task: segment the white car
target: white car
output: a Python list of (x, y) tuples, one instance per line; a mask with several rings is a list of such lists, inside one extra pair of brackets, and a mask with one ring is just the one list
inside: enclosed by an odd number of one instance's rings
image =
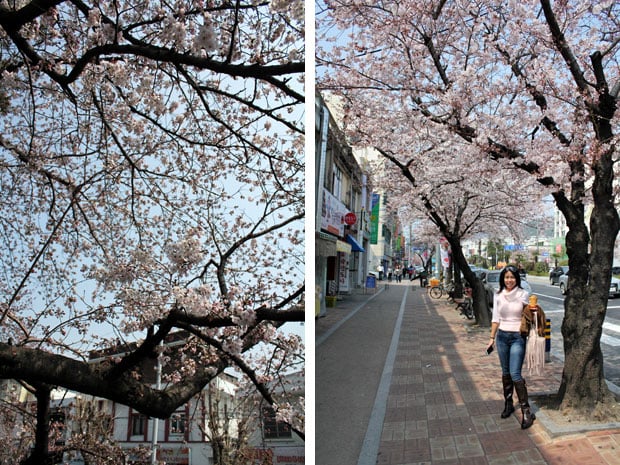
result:
[[(609, 297), (611, 298), (620, 297), (620, 279), (616, 278), (612, 276), (609, 291)], [(561, 294), (566, 295), (568, 288), (568, 272), (559, 277), (558, 283), (560, 288)]]
[[(493, 308), (493, 298), (494, 294), (498, 292), (499, 288), (499, 277), (502, 270), (493, 271), (486, 272), (486, 276), (483, 280), (484, 285), (488, 302), (489, 308)], [(521, 278), (521, 287), (529, 293), (533, 293), (531, 287), (526, 279)]]

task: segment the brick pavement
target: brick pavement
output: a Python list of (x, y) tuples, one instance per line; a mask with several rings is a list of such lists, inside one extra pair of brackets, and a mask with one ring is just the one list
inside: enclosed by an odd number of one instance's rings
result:
[[(393, 370), (377, 460), (377, 465), (504, 464), (620, 465), (620, 429), (575, 433), (553, 437), (540, 419), (529, 430), (520, 430), (520, 410), (508, 419), (501, 419), (499, 415), (503, 407), (499, 361), (496, 355), (486, 356), (484, 349), (488, 336), (488, 329), (479, 329), (463, 318), (445, 298), (433, 300), (417, 286), (408, 296)], [(562, 363), (553, 359), (545, 368), (545, 375), (538, 377), (526, 376), (530, 395), (553, 392), (560, 386)], [(327, 316), (316, 321), (317, 338), (345, 316), (347, 308), (358, 308), (371, 296), (355, 295), (345, 298), (337, 310), (329, 309)], [(406, 286), (407, 282), (390, 286)]]

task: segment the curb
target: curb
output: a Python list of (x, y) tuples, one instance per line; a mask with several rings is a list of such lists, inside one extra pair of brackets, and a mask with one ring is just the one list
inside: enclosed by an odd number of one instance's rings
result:
[(615, 422), (611, 423), (585, 424), (576, 424), (568, 426), (559, 426), (543, 411), (537, 408), (534, 400), (530, 398), (530, 403), (536, 416), (536, 421), (542, 428), (550, 438), (557, 438), (563, 436), (581, 434), (596, 431), (602, 431), (607, 430), (620, 429), (620, 423)]

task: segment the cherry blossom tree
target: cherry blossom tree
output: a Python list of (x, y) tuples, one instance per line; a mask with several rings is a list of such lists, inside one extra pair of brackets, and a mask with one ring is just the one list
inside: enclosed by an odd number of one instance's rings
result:
[[(612, 1), (557, 2), (541, 1), (386, 1), (382, 2), (325, 0), (326, 11), (320, 13), (319, 28), (330, 36), (319, 40), (318, 67), (329, 63), (330, 68), (320, 72), (323, 87), (345, 90), (349, 99), (349, 116), (370, 134), (380, 125), (397, 127), (408, 121), (411, 132), (439, 134), (470, 149), (454, 153), (454, 163), (466, 166), (466, 160), (484, 166), (492, 160), (504, 169), (529, 173), (545, 194), (552, 195), (569, 228), (566, 244), (571, 272), (563, 326), (565, 365), (559, 394), (563, 409), (575, 408), (589, 413), (611, 400), (604, 376), (600, 338), (606, 311), (614, 244), (620, 224), (616, 207), (619, 185), (615, 183), (618, 123), (616, 108), (620, 82), (618, 61), (620, 31), (619, 4)], [(478, 175), (475, 168), (471, 176), (485, 176), (484, 168)]]
[[(467, 156), (463, 164), (453, 164), (454, 154), (467, 152), (468, 146), (446, 139), (434, 139), (433, 135), (408, 131), (394, 131), (393, 125), (387, 128), (387, 133), (378, 128), (371, 134), (367, 134), (353, 124), (349, 128), (357, 135), (364, 133), (363, 138), (383, 155), (383, 167), (374, 171), (382, 174), (376, 181), (388, 194), (389, 204), (399, 215), (403, 224), (410, 224), (417, 219), (423, 219), (428, 231), (432, 225), (434, 243), (443, 237), (450, 245), (453, 262), (472, 286), (476, 322), (483, 326), (490, 326), (490, 314), (484, 285), (471, 270), (462, 249), (462, 241), (480, 234), (506, 236), (521, 238), (525, 221), (533, 218), (541, 211), (536, 208), (539, 199), (530, 179), (499, 170), (494, 162), (488, 162), (484, 165)], [(462, 292), (460, 273), (455, 280), (457, 294)], [(514, 211), (515, 215), (507, 215), (506, 211)]]
[[(0, 0), (0, 260), (3, 277), (0, 287), (0, 378), (22, 380), (44, 396), (53, 385), (120, 402), (145, 414), (163, 419), (201, 390), (220, 372), (233, 366), (248, 376), (267, 401), (272, 401), (267, 383), (278, 369), (303, 360), (301, 338), (279, 328), (286, 323), (303, 321), (303, 136), (304, 6), (302, 1), (213, 0), (168, 2), (108, 2), (72, 0), (15, 1)], [(144, 361), (156, 358), (160, 342), (179, 329), (191, 335), (185, 364), (160, 391), (142, 380), (139, 368)], [(280, 366), (246, 356), (257, 346), (270, 347), (283, 362)], [(96, 365), (89, 362), (89, 352), (110, 347), (131, 349)], [(44, 444), (32, 461), (43, 464), (47, 450)], [(49, 414), (42, 406), (41, 420)]]

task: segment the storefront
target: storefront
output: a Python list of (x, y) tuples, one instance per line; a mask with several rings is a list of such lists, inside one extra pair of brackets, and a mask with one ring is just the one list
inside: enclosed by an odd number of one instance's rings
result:
[(317, 300), (315, 313), (315, 317), (324, 316), (326, 312), (326, 302), (325, 298), (327, 294), (327, 273), (330, 257), (335, 258), (337, 254), (337, 238), (330, 234), (320, 232), (315, 235), (315, 298)]
[[(341, 260), (342, 257), (351, 253), (351, 246), (339, 238), (344, 238), (344, 228), (343, 217), (348, 211), (345, 205), (324, 188), (322, 192), (320, 232), (316, 234), (315, 239), (316, 248), (315, 283), (320, 301), (320, 316), (324, 315), (328, 306), (334, 306), (338, 294), (341, 280), (348, 280), (348, 269), (343, 268), (345, 259)], [(348, 288), (348, 281), (344, 286)]]

